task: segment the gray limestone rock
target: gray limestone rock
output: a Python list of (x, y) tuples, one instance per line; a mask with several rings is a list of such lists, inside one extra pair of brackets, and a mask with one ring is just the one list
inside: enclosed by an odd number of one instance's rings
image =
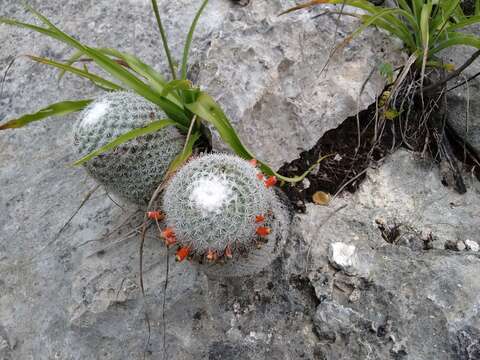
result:
[[(149, 232), (144, 251), (145, 298), (139, 288), (139, 240), (137, 228), (143, 216), (134, 209), (118, 207), (98, 188), (67, 226), (63, 227), (95, 185), (82, 169), (66, 166), (75, 160), (69, 137), (74, 116), (38, 123), (24, 129), (0, 133), (0, 339), (0, 358), (10, 359), (143, 359), (160, 359), (164, 351), (162, 339), (166, 338), (166, 358), (178, 360), (246, 359), (338, 359), (373, 358), (390, 359), (478, 359), (479, 309), (478, 253), (441, 251), (446, 240), (477, 239), (479, 194), (471, 185), (466, 196), (459, 196), (442, 187), (437, 172), (401, 150), (382, 166), (369, 172), (368, 179), (357, 194), (333, 199), (329, 207), (309, 205), (307, 214), (297, 216), (283, 254), (260, 274), (235, 281), (211, 281), (187, 263), (175, 264), (168, 255), (154, 228)], [(277, 1), (268, 13), (267, 1), (254, 1), (243, 9), (226, 0), (213, 0), (202, 22), (193, 52), (196, 59), (211, 58), (223, 73), (229, 62), (221, 58), (224, 41), (232, 41), (231, 48), (238, 46), (239, 70), (227, 87), (231, 94), (220, 100), (237, 126), (275, 126), (275, 117), (286, 114), (312, 122), (317, 132), (320, 120), (333, 126), (350, 112), (355, 113), (357, 91), (374, 63), (369, 36), (379, 32), (370, 31), (349, 46), (353, 48), (331, 64), (330, 78), (302, 73), (302, 69), (318, 65), (329, 45), (321, 41), (334, 24), (332, 17), (320, 22), (311, 20), (312, 13), (277, 19), (274, 14), (293, 2)], [(136, 54), (165, 70), (148, 1), (37, 1), (31, 2), (64, 29), (93, 45), (116, 47)], [(90, 84), (68, 76), (58, 85), (55, 71), (19, 59), (9, 74), (0, 102), (0, 120), (33, 111), (61, 99), (87, 98), (96, 93)], [(60, 59), (68, 56), (67, 48), (28, 32), (0, 26), (0, 62), (4, 67), (16, 54), (35, 53)], [(172, 47), (178, 59), (185, 30), (178, 27), (192, 18), (195, 9), (188, 0), (164, 2), (166, 27), (174, 37)], [(330, 267), (327, 255), (331, 241), (355, 245), (361, 256), (362, 273), (354, 277)], [(255, 145), (261, 156), (278, 164), (299, 153), (286, 148), (282, 156), (264, 137)], [(206, 74), (215, 72), (199, 60), (193, 72), (211, 92), (221, 91), (225, 78), (219, 77), (217, 86)], [(0, 15), (28, 18), (15, 0), (3, 0)], [(430, 228), (436, 250), (424, 251), (420, 234)], [(263, 38), (282, 43), (277, 58), (272, 58), (271, 47), (259, 48)], [(265, 78), (247, 82), (240, 75), (264, 67)], [(319, 86), (318, 94), (299, 95), (299, 83)], [(234, 31), (250, 40), (253, 50), (234, 43)], [(377, 88), (370, 83), (361, 107), (371, 102)], [(290, 144), (308, 147), (310, 140), (297, 140), (292, 133)], [(299, 39), (290, 50), (285, 38)], [(164, 292), (167, 263), (169, 267), (168, 287)], [(307, 46), (321, 46), (316, 56)], [(240, 132), (254, 142), (249, 129)], [(384, 218), (384, 231), (374, 220)], [(324, 102), (307, 105), (316, 96)], [(151, 328), (150, 338), (146, 326), (147, 313)], [(304, 60), (296, 58), (303, 45)], [(399, 237), (394, 229), (402, 222)], [(236, 87), (240, 93), (233, 98), (232, 92)]]
[[(260, 158), (277, 167), (298, 157), (300, 152), (311, 148), (325, 132), (338, 126), (349, 116), (373, 103), (386, 84), (376, 69), (381, 62), (399, 63), (402, 57), (397, 44), (386, 38), (384, 34), (374, 29), (369, 29), (351, 43), (328, 60), (334, 46), (359, 25), (345, 16), (338, 25), (336, 36), (330, 30), (336, 28), (336, 18), (333, 14), (316, 19), (311, 18), (323, 10), (316, 9), (278, 17), (279, 12), (293, 5), (291, 1), (255, 0), (249, 6), (233, 11), (229, 10), (217, 16), (228, 18), (219, 30), (214, 31), (209, 39), (209, 46), (203, 53), (198, 64), (198, 83), (221, 103), (244, 142)], [(214, 148), (227, 149), (214, 133)], [(366, 85), (360, 97), (360, 91), (365, 81)]]
[[(295, 228), (303, 246), (304, 255), (291, 262), (291, 268), (306, 270), (319, 302), (314, 319), (314, 329), (319, 338), (321, 359), (476, 359), (480, 347), (476, 335), (480, 329), (480, 284), (475, 274), (480, 268), (480, 258), (475, 252), (455, 252), (442, 250), (447, 239), (453, 238), (466, 240), (478, 229), (479, 221), (477, 214), (479, 202), (477, 191), (471, 187), (466, 195), (460, 196), (442, 186), (436, 169), (426, 167), (408, 152), (401, 150), (394, 154), (376, 169), (369, 170), (367, 178), (355, 195), (343, 195), (332, 200), (329, 207), (308, 205), (306, 214), (297, 216)], [(333, 258), (332, 248), (354, 249), (355, 261), (339, 266), (340, 260)], [(433, 248), (425, 246), (425, 240), (433, 236)], [(460, 201), (463, 205), (455, 207), (450, 206)], [(428, 236), (422, 234), (427, 227)]]
[[(477, 77), (462, 86), (458, 87), (450, 92), (448, 98), (448, 109), (449, 123), (458, 134), (460, 136), (468, 141), (474, 148), (478, 152), (480, 152), (480, 77)], [(454, 47), (443, 52), (443, 56), (446, 62), (455, 64), (459, 68), (476, 50), (472, 48), (462, 47)], [(477, 58), (458, 78), (448, 84), (449, 87), (453, 87), (480, 72), (480, 62)], [(480, 26), (468, 27), (468, 31), (476, 34), (480, 34)]]

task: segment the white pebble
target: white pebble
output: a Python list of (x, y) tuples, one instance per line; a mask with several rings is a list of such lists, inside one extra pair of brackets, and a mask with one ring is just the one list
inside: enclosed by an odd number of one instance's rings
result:
[(330, 262), (334, 267), (347, 273), (352, 275), (356, 273), (356, 269), (355, 268), (357, 264), (356, 247), (354, 246), (339, 242), (329, 244), (329, 248), (328, 257)]
[(465, 244), (467, 249), (471, 251), (476, 252), (480, 251), (480, 245), (475, 241), (469, 240), (465, 240)]

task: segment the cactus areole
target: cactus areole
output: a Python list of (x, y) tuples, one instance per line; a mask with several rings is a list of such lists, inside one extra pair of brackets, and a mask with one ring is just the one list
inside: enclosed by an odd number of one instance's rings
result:
[[(182, 151), (185, 138), (175, 127), (169, 126), (154, 133), (138, 137), (123, 144), (112, 150), (94, 158), (84, 164), (88, 172), (110, 192), (130, 201), (141, 205), (148, 203), (154, 191), (163, 179), (171, 161)], [(120, 91), (106, 94), (102, 96), (88, 106), (82, 113), (74, 128), (74, 144), (79, 155), (83, 156), (112, 141), (119, 136), (131, 130), (145, 126), (155, 120), (160, 120), (166, 117), (158, 107), (136, 94), (131, 92)]]
[(275, 243), (282, 227), (281, 222), (287, 222), (288, 216), (284, 216), (285, 210), (272, 188), (267, 187), (258, 176), (259, 171), (252, 162), (246, 161), (236, 156), (223, 154), (210, 154), (193, 160), (186, 164), (171, 180), (165, 191), (163, 208), (166, 218), (166, 225), (171, 232), (170, 237), (174, 236), (181, 256), (177, 256), (177, 261), (186, 258), (184, 249), (188, 248), (188, 258), (202, 264), (224, 264), (241, 261), (260, 249), (268, 243)]

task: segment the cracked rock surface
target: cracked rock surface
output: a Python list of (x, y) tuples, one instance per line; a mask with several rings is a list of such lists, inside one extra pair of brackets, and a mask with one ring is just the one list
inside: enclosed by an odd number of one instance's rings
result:
[[(449, 123), (458, 134), (460, 136), (468, 141), (479, 154), (480, 150), (480, 79), (477, 74), (480, 72), (480, 63), (477, 58), (458, 78), (449, 82), (448, 87), (451, 88), (475, 76), (477, 77), (468, 81), (461, 86), (457, 87), (449, 93), (448, 100), (448, 111)], [(455, 47), (442, 52), (446, 62), (452, 63), (459, 67), (475, 52), (475, 49), (466, 47)], [(469, 33), (480, 34), (480, 24), (466, 28)]]
[[(284, 253), (259, 275), (236, 280), (211, 280), (187, 264), (175, 264), (170, 256), (168, 288), (164, 293), (167, 252), (153, 230), (146, 240), (144, 258), (145, 299), (139, 288), (139, 238), (135, 230), (143, 216), (130, 207), (116, 207), (101, 188), (95, 191), (66, 228), (62, 228), (96, 184), (81, 169), (66, 166), (76, 159), (69, 140), (73, 116), (35, 124), (25, 129), (0, 133), (0, 355), (0, 359), (143, 359), (162, 359), (164, 333), (166, 340), (166, 359), (185, 360), (336, 359), (432, 359), (471, 360), (480, 358), (480, 310), (479, 253), (471, 250), (480, 240), (478, 236), (479, 192), (472, 181), (465, 196), (457, 195), (442, 186), (436, 169), (402, 150), (368, 173), (368, 178), (356, 194), (337, 197), (328, 207), (308, 205), (307, 214), (296, 214)], [(318, 85), (319, 98), (327, 99), (292, 118), (314, 124), (316, 141), (321, 134), (318, 117), (330, 112), (331, 126), (356, 110), (356, 93), (373, 63), (366, 39), (374, 33), (377, 42), (385, 39), (373, 30), (352, 44), (346, 59), (335, 59), (329, 80), (315, 77), (313, 56), (326, 57), (324, 50), (315, 55), (306, 46), (302, 62), (296, 58), (300, 44), (320, 46), (322, 27), (333, 27), (333, 19), (313, 23), (307, 14), (278, 19), (273, 14), (294, 2), (272, 1), (272, 12), (267, 14), (266, 1), (254, 1), (247, 8), (238, 8), (226, 0), (213, 0), (199, 29), (199, 41), (193, 50), (198, 66), (191, 71), (213, 93), (225, 87), (224, 80), (230, 76), (240, 94), (234, 95), (235, 86), (227, 86), (224, 98), (220, 100), (239, 129), (250, 124), (258, 127), (258, 135), (303, 101), (294, 78), (300, 76), (306, 86)], [(153, 18), (148, 14), (149, 1), (38, 1), (30, 2), (66, 30), (95, 45), (116, 47), (137, 54), (164, 69)], [(10, 118), (62, 99), (85, 98), (96, 92), (90, 85), (68, 76), (57, 86), (55, 71), (19, 59), (9, 74), (0, 103), (0, 119)], [(63, 59), (68, 55), (67, 49), (37, 35), (0, 26), (0, 61), (3, 67), (17, 54), (32, 53)], [(277, 149), (270, 141), (254, 139), (248, 129), (240, 132), (262, 155), (277, 164), (298, 156), (298, 146), (309, 147), (308, 141), (291, 134), (292, 148)], [(328, 258), (328, 249), (333, 242), (356, 247), (355, 276), (333, 267)], [(178, 35), (178, 24), (186, 24), (196, 9), (186, 0), (164, 3), (167, 31)], [(28, 17), (15, 0), (3, 0), (0, 14), (22, 18)], [(237, 79), (229, 67), (235, 63), (222, 58), (227, 45), (240, 55)], [(272, 58), (273, 47), (258, 47), (266, 39), (278, 41), (284, 53)], [(464, 251), (444, 250), (448, 241), (464, 242)], [(372, 101), (377, 87), (367, 87), (362, 105)], [(184, 39), (183, 31), (171, 44), (177, 56)], [(216, 85), (207, 63), (222, 70)], [(263, 79), (252, 79), (254, 71), (247, 66), (262, 67)], [(147, 313), (151, 327), (150, 341), (145, 321)], [(165, 323), (162, 312), (164, 294), (166, 300)]]

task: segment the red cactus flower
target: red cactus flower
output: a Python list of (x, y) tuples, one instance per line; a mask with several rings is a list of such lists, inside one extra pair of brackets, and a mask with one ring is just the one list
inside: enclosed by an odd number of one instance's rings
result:
[(258, 235), (262, 237), (268, 236), (271, 232), (271, 229), (269, 227), (261, 226), (256, 229), (257, 236)]
[(171, 228), (168, 227), (164, 229), (161, 234), (164, 239), (173, 238), (177, 237), (176, 236), (174, 230)]
[(261, 223), (265, 221), (265, 217), (262, 215), (257, 215), (255, 221), (257, 223)]
[(224, 253), (225, 257), (229, 259), (233, 258), (233, 255), (232, 250), (230, 245), (227, 245), (226, 249), (225, 247), (225, 251)]
[(274, 176), (273, 176), (269, 178), (264, 182), (267, 188), (275, 186), (277, 182), (277, 178)]
[(162, 220), (164, 218), (164, 214), (162, 212), (158, 211), (150, 211), (148, 212), (147, 213), (147, 217), (152, 220)]
[(188, 256), (190, 252), (190, 248), (188, 247), (183, 247), (179, 249), (176, 254), (176, 260), (177, 262), (181, 262)]

